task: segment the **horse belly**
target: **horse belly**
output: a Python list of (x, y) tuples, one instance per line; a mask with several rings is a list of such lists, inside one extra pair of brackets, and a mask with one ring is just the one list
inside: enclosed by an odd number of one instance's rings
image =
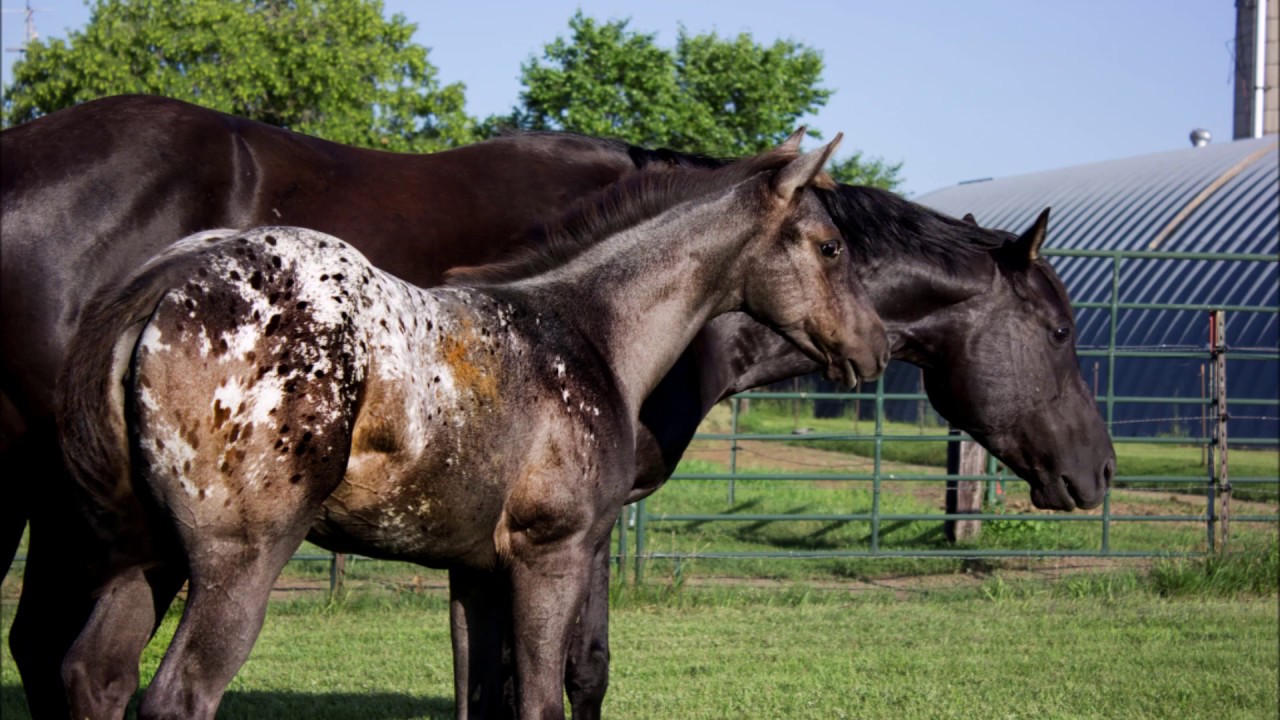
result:
[(495, 563), (494, 531), (500, 516), (504, 496), (499, 469), (460, 463), (455, 453), (425, 453), (408, 460), (385, 452), (367, 451), (352, 453), (344, 480), (326, 500), (322, 519), (313, 527), (311, 539), (325, 548), (434, 566), (464, 565), (487, 568)]
[[(463, 389), (455, 368), (433, 361), (432, 353), (424, 352), (416, 360), (421, 364), (402, 376), (385, 375), (379, 367), (387, 357), (376, 359), (352, 435), (351, 452), (343, 481), (326, 500), (322, 519), (313, 529), (312, 538), (324, 547), (435, 566), (455, 564), (489, 567), (496, 560), (493, 537), (506, 493), (505, 480), (509, 475), (508, 459), (521, 456), (520, 431), (508, 426), (493, 397), (484, 402), (473, 392)], [(426, 378), (424, 387), (407, 378)], [(502, 451), (495, 449), (496, 438), (502, 438)], [(492, 377), (497, 368), (486, 368), (485, 376)]]
[(379, 297), (370, 311), (370, 367), (352, 437), (350, 458), (342, 484), (327, 498), (321, 520), (313, 529), (312, 538), (324, 547), (431, 565), (491, 566), (496, 560), (494, 537), (513, 470), (528, 451), (526, 406), (510, 403), (528, 393), (520, 368), (523, 345), (510, 334), (508, 305), (471, 291), (406, 294), (391, 286), (376, 285)]

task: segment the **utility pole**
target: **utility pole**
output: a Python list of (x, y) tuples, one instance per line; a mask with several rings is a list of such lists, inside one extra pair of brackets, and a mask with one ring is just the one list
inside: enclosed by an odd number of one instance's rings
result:
[[(28, 45), (35, 41), (38, 37), (35, 25), (35, 12), (48, 12), (47, 8), (33, 8), (30, 0), (26, 0), (24, 9), (3, 8), (0, 12), (6, 13), (25, 13), (23, 44), (18, 47), (9, 47), (3, 48), (7, 52), (25, 53)], [(0, 101), (4, 100), (3, 95), (4, 83), (0, 83)]]
[(11, 9), (7, 8), (3, 9), (3, 13), (15, 13), (20, 12), (24, 13), (25, 19), (23, 44), (19, 47), (6, 47), (4, 51), (22, 53), (26, 51), (26, 46), (38, 38), (38, 34), (35, 28), (35, 13), (40, 12), (47, 12), (48, 10), (44, 8), (33, 8), (29, 0), (27, 0), (24, 9)]

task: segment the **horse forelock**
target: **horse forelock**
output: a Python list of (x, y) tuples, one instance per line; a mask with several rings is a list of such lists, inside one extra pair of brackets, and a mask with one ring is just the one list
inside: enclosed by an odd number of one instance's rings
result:
[(895, 193), (868, 186), (839, 185), (834, 191), (819, 193), (827, 210), (846, 238), (855, 263), (891, 258), (920, 260), (952, 274), (960, 273), (972, 257), (996, 252), (1018, 239), (1015, 235), (1003, 231), (984, 228), (946, 215), (905, 199)]
[[(800, 155), (794, 150), (776, 148), (768, 152), (715, 168), (687, 165), (647, 165), (603, 190), (580, 199), (556, 219), (531, 228), (519, 244), (523, 248), (510, 259), (484, 266), (452, 269), (446, 273), (446, 285), (492, 285), (531, 277), (559, 267), (613, 235), (655, 217), (676, 205), (723, 191), (760, 174), (775, 172)], [(822, 172), (811, 184), (824, 187), (833, 181)]]

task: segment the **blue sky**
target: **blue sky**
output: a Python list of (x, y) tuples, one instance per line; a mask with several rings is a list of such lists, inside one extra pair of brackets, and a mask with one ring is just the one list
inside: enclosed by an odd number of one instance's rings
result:
[[(1235, 11), (1233, 0), (987, 0), (895, 2), (711, 0), (481, 2), (385, 1), (387, 13), (401, 13), (417, 25), (416, 41), (427, 46), (444, 82), (465, 82), (469, 113), (480, 116), (508, 111), (518, 100), (520, 65), (558, 35), (567, 35), (567, 20), (577, 8), (600, 20), (630, 18), (632, 30), (657, 33), (659, 44), (672, 45), (681, 24), (690, 32), (749, 33), (760, 43), (788, 37), (822, 51), (826, 65), (824, 84), (836, 93), (810, 123), (830, 135), (839, 130), (846, 134), (842, 155), (853, 149), (903, 164), (904, 190), (913, 196), (969, 179), (1004, 176), (1185, 147), (1192, 127), (1208, 128), (1217, 142), (1230, 142), (1232, 111), (1232, 47)], [(34, 0), (40, 37), (62, 37), (87, 23), (89, 12), (82, 0)], [(22, 14), (3, 14), (3, 48), (22, 44)], [(8, 85), (16, 53), (4, 52), (3, 81)], [(22, 0), (4, 0), (4, 8), (22, 8)]]

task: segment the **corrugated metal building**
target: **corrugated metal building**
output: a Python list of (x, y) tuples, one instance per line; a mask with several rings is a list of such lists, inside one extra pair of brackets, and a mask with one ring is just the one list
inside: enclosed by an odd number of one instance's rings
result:
[[(1274, 254), (1280, 251), (1280, 153), (1275, 135), (998, 179), (966, 183), (917, 197), (916, 201), (954, 216), (973, 213), (981, 225), (1017, 232), (1025, 230), (1044, 207), (1052, 207), (1047, 247), (1100, 250), (1151, 250)], [(1280, 279), (1276, 263), (1129, 259), (1121, 265), (1120, 302), (1134, 302), (1278, 306), (1280, 302)], [(1207, 347), (1207, 314), (1193, 311), (1122, 310), (1117, 328), (1118, 347), (1172, 350)], [(1206, 359), (1117, 359), (1116, 395), (1200, 397), (1200, 369)], [(1117, 405), (1113, 430), (1116, 435), (1200, 434), (1200, 410), (1193, 405)], [(1051, 259), (1075, 302), (1106, 302), (1111, 296), (1112, 267), (1109, 259), (1059, 257)], [(1280, 341), (1280, 317), (1273, 313), (1233, 313), (1227, 319), (1227, 341), (1232, 348), (1275, 352)], [(1275, 362), (1239, 361), (1228, 364), (1229, 397), (1277, 398), (1280, 370)], [(1232, 436), (1276, 438), (1280, 431), (1275, 408), (1262, 406), (1233, 412)], [(1109, 339), (1108, 311), (1088, 309), (1077, 312), (1080, 348), (1105, 348)], [(1081, 358), (1085, 377), (1106, 392), (1106, 360)], [(889, 390), (912, 391), (916, 384), (914, 375), (899, 373)]]

